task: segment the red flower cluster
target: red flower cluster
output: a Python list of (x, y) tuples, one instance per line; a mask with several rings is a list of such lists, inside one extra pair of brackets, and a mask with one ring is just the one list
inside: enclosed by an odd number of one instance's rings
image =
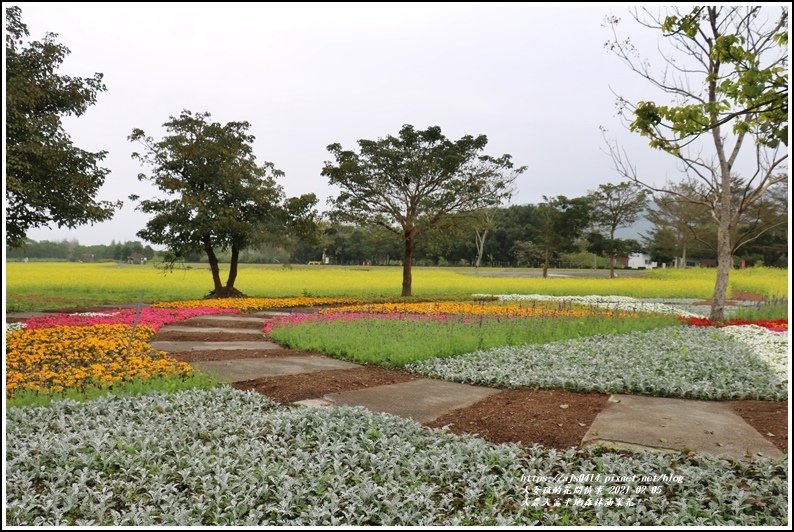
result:
[(682, 317), (678, 320), (688, 325), (706, 327), (710, 326), (717, 327), (731, 326), (756, 325), (775, 332), (784, 332), (788, 331), (788, 320), (785, 318), (774, 320), (759, 320), (753, 321), (741, 319), (735, 319), (719, 323), (715, 323), (707, 318), (695, 317)]

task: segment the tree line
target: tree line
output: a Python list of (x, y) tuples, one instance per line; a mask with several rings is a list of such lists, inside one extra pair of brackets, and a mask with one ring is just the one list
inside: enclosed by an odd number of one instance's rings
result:
[[(537, 237), (547, 232), (542, 216), (546, 203), (493, 207), (480, 213), (477, 224), (459, 227), (455, 234), (420, 242), (415, 251), (413, 265), (420, 266), (513, 267), (541, 268), (545, 263), (544, 249)], [(238, 257), (239, 263), (278, 264), (303, 264), (327, 260), (327, 264), (348, 265), (394, 266), (402, 264), (401, 240), (391, 232), (372, 226), (335, 222), (323, 217), (318, 222), (318, 238), (310, 242), (294, 238), (287, 239), (279, 246), (264, 244), (243, 250)], [(647, 253), (652, 261), (671, 267), (684, 267), (688, 264), (716, 264), (716, 226), (706, 211), (696, 205), (683, 204), (666, 195), (654, 195), (637, 218), (650, 221), (650, 229), (636, 238), (615, 238), (610, 242), (616, 256), (625, 257), (634, 252)], [(788, 248), (788, 214), (787, 187), (783, 184), (772, 188), (754, 213), (755, 219), (747, 216), (734, 241), (748, 240), (761, 228), (778, 224), (738, 249), (733, 258), (733, 265), (739, 267), (743, 261), (748, 266), (786, 267)], [(75, 239), (57, 242), (27, 240), (25, 248), (6, 247), (6, 255), (9, 260), (42, 259), (90, 262), (108, 260), (125, 261), (136, 252), (150, 260), (163, 258), (164, 253), (138, 241), (112, 242), (108, 245), (82, 245)], [(599, 225), (591, 219), (579, 236), (570, 236), (565, 246), (553, 251), (550, 260), (550, 267), (610, 269), (608, 230), (615, 219), (604, 218)], [(207, 255), (199, 252), (184, 256), (186, 263), (207, 263)], [(230, 263), (231, 253), (218, 252), (219, 262)], [(591, 231), (600, 225), (604, 232)], [(591, 198), (585, 197), (577, 200), (588, 202)]]

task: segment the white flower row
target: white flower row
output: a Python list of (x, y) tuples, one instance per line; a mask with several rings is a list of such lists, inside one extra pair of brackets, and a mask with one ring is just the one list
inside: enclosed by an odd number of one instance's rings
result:
[(556, 296), (533, 294), (529, 295), (515, 294), (501, 294), (497, 295), (485, 294), (473, 294), (474, 298), (494, 297), (501, 301), (561, 301), (572, 302), (590, 306), (606, 308), (613, 310), (635, 312), (647, 312), (669, 314), (673, 314), (686, 317), (694, 317), (702, 315), (667, 304), (646, 301), (639, 299), (623, 296), (602, 296), (598, 295), (580, 296)]
[(114, 316), (119, 314), (119, 312), (84, 312), (80, 313), (71, 313), (67, 315), (71, 316), (75, 316), (96, 317), (109, 317)]
[(717, 329), (736, 341), (745, 345), (760, 359), (767, 363), (777, 374), (784, 384), (788, 382), (790, 350), (790, 342), (787, 332), (775, 332), (756, 325), (744, 325), (740, 326), (728, 326)]
[(406, 369), (426, 376), (464, 383), (513, 388), (522, 387), (564, 388), (575, 391), (595, 391), (607, 393), (626, 393), (712, 400), (749, 398), (775, 400), (787, 400), (787, 387), (765, 361), (761, 359), (744, 343), (733, 340), (714, 328), (677, 326), (619, 335), (599, 335), (538, 345), (503, 346), (453, 357), (431, 359), (408, 365)]
[[(195, 390), (171, 394), (155, 393), (134, 397), (106, 396), (89, 402), (59, 401), (50, 406), (7, 409), (6, 480), (6, 524), (13, 526), (343, 526), (520, 526), (539, 525), (666, 526), (687, 525), (784, 526), (788, 518), (788, 459), (761, 459), (748, 463), (730, 462), (706, 455), (676, 457), (673, 469), (669, 457), (656, 453), (607, 453), (596, 450), (564, 450), (492, 444), (481, 439), (424, 428), (410, 420), (351, 407), (311, 408), (283, 408), (261, 395), (224, 386), (210, 391)], [(648, 482), (625, 481), (633, 506), (533, 506), (533, 490), (553, 487), (552, 477), (594, 473), (612, 477), (680, 475), (683, 482), (660, 482), (664, 494), (635, 493)], [(593, 490), (601, 487), (613, 504), (617, 497), (608, 494), (611, 482), (595, 480), (585, 483)], [(763, 511), (755, 509), (751, 501), (763, 501)]]

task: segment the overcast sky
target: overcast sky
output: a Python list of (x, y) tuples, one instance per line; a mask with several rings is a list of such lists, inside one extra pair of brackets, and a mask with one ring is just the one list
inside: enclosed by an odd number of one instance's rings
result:
[(355, 150), (357, 140), (397, 135), (404, 123), (423, 129), (436, 124), (451, 141), (466, 135), (487, 135), (486, 155), (510, 154), (516, 166), (529, 166), (518, 182), (512, 204), (540, 203), (544, 196), (581, 196), (603, 184), (622, 181), (607, 153), (601, 125), (627, 149), (642, 175), (659, 183), (677, 175), (672, 158), (647, 148), (646, 142), (624, 128), (615, 114), (615, 91), (636, 101), (649, 94), (650, 87), (603, 47), (612, 31), (602, 24), (608, 14), (622, 17), (621, 31), (650, 55), (663, 37), (631, 20), (627, 4), (449, 3), (430, 4), (330, 3), (19, 3), (23, 20), (35, 41), (52, 31), (71, 52), (59, 73), (85, 77), (102, 72), (107, 89), (83, 117), (65, 119), (65, 129), (82, 150), (110, 152), (101, 165), (111, 170), (98, 198), (125, 202), (112, 221), (74, 229), (36, 229), (27, 235), (34, 240), (76, 239), (86, 246), (135, 239), (148, 220), (127, 197), (131, 194), (152, 199), (159, 191), (136, 178), (143, 169), (130, 155), (143, 148), (126, 140), (135, 127), (158, 140), (166, 133), (161, 125), (184, 110), (211, 113), (214, 122), (248, 121), (256, 138), (253, 148), (259, 162), (269, 161), (287, 174), (280, 181), (288, 197), (313, 192), (319, 197), (319, 210), (327, 210), (326, 198), (338, 194), (320, 174), (324, 161), (332, 159), (326, 147), (334, 142)]

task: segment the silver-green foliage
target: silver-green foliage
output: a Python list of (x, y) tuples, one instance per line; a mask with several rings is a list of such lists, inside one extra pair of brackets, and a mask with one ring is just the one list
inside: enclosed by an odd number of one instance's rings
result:
[[(222, 388), (130, 397), (105, 397), (85, 403), (64, 400), (47, 407), (8, 408), (7, 416), (6, 479), (6, 524), (15, 526), (278, 525), (524, 525), (536, 524), (663, 525), (701, 524), (726, 525), (779, 525), (787, 522), (787, 458), (744, 463), (703, 456), (667, 456), (651, 453), (623, 454), (498, 445), (470, 436), (456, 436), (386, 414), (374, 415), (361, 408), (282, 408), (259, 394)], [(555, 508), (531, 506), (528, 495), (539, 483), (529, 477), (590, 474), (610, 475), (680, 475), (682, 482), (661, 482), (662, 493), (634, 494), (632, 507), (572, 507), (557, 499)], [(611, 483), (599, 480), (594, 483), (607, 489)], [(632, 491), (641, 483), (626, 481)]]
[(635, 394), (712, 400), (721, 399), (747, 399), (788, 400), (787, 385), (778, 376), (773, 368), (753, 353), (748, 346), (730, 338), (716, 329), (704, 327), (672, 327), (619, 335), (598, 335), (540, 345), (505, 346), (471, 353), (456, 357), (431, 359), (406, 366), (409, 371), (436, 378), (467, 383), (513, 388), (522, 387), (564, 388), (569, 390)]

